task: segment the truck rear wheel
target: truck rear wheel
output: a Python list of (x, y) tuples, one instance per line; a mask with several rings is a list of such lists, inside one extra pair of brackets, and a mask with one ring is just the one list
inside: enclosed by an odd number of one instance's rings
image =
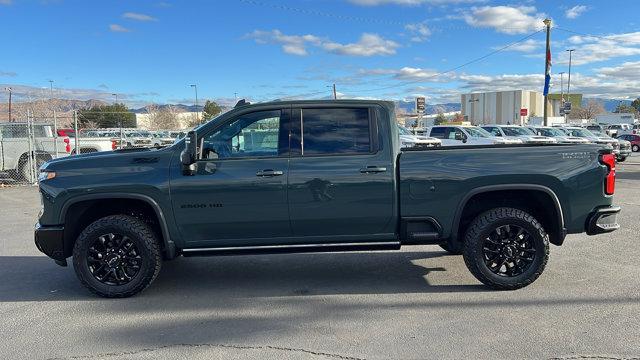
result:
[(464, 253), (465, 264), (473, 275), (484, 284), (495, 289), (512, 290), (524, 287), (534, 282), (543, 272), (548, 260), (549, 252), (549, 241), (548, 236), (542, 226), (533, 216), (522, 210), (513, 208), (502, 207), (492, 209), (481, 214), (470, 225), (465, 236)]
[(82, 231), (74, 246), (73, 253), (73, 261), (75, 272), (82, 284), (95, 294), (111, 298), (132, 296), (140, 292), (150, 285), (157, 276), (161, 267), (161, 253), (156, 235), (152, 229), (142, 221), (134, 217), (123, 215), (114, 215), (102, 218), (94, 222)]

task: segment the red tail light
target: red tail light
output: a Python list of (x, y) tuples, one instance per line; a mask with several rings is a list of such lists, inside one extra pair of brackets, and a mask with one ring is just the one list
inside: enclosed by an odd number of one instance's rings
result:
[(608, 169), (605, 179), (605, 195), (613, 195), (615, 191), (615, 169), (616, 159), (614, 154), (605, 154), (601, 156), (601, 161)]
[(71, 153), (70, 139), (67, 137), (68, 138), (64, 138), (64, 140), (63, 140), (66, 145), (65, 147), (65, 151), (68, 153)]

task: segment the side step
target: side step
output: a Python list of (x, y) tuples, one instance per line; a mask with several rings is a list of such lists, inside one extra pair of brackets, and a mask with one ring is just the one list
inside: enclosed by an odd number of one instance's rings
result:
[(294, 253), (317, 252), (335, 252), (358, 251), (387, 250), (396, 250), (400, 249), (400, 241), (391, 241), (389, 242), (374, 242), (352, 243), (302, 244), (280, 245), (251, 246), (229, 247), (190, 248), (182, 250), (182, 255), (186, 257), (199, 256), (229, 255), (256, 254)]
[(438, 243), (439, 235), (439, 233), (435, 232), (415, 232), (410, 234), (409, 233), (410, 238), (414, 241), (424, 243)]

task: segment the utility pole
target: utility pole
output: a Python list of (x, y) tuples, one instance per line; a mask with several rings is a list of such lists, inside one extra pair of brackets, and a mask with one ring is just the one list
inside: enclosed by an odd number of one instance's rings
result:
[(565, 119), (565, 124), (566, 122), (566, 114), (564, 111), (564, 106), (565, 100), (564, 102), (563, 84), (563, 76), (565, 72), (560, 72), (561, 80), (561, 107), (562, 115), (563, 115)]
[(543, 22), (546, 27), (546, 43), (545, 66), (545, 82), (544, 97), (543, 122), (544, 126), (548, 126), (548, 90), (550, 79), (551, 54), (550, 53), (550, 38), (551, 20), (546, 18)]
[(4, 88), (9, 92), (9, 109), (8, 107), (9, 115), (9, 122), (12, 122), (12, 88), (10, 87), (6, 87), (8, 88)]
[(333, 92), (334, 100), (337, 100), (337, 96), (336, 85), (334, 82), (333, 87)]
[(197, 121), (200, 122), (198, 107), (198, 100), (197, 85), (195, 84), (190, 84), (190, 87), (194, 88), (195, 92), (195, 99), (196, 117)]

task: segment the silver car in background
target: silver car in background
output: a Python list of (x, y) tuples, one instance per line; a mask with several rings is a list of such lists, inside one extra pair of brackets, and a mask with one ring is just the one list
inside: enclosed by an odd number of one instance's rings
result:
[(529, 126), (527, 128), (539, 135), (549, 137), (556, 139), (558, 143), (569, 144), (586, 144), (590, 141), (581, 137), (567, 135), (562, 131), (557, 128), (541, 126), (537, 127)]
[(521, 126), (513, 125), (483, 125), (482, 128), (492, 134), (493, 136), (514, 139), (520, 139), (522, 142), (530, 144), (550, 144), (559, 142), (555, 139), (551, 137), (538, 135), (529, 129)]

